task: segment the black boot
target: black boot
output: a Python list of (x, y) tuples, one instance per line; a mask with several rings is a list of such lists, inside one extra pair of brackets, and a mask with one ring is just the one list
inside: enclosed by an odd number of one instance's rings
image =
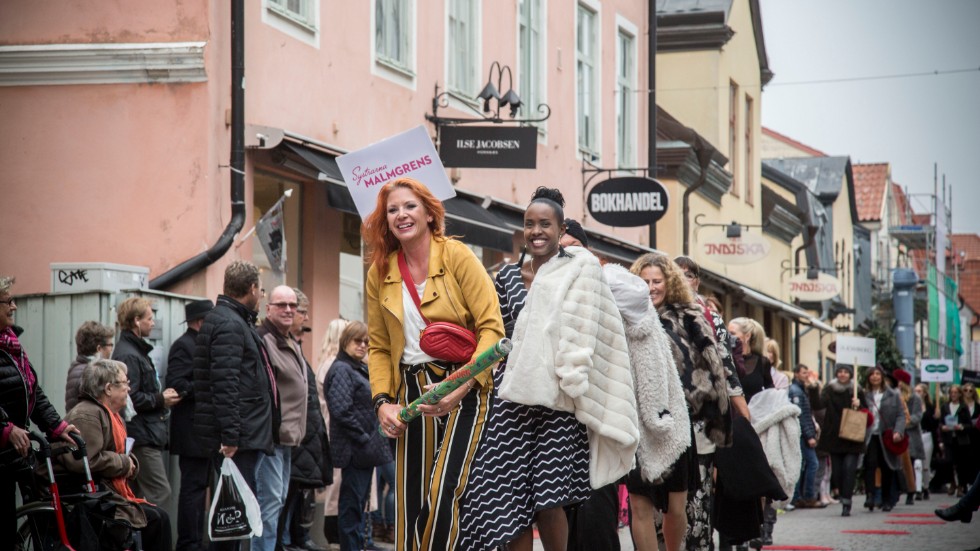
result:
[(851, 516), (851, 503), (842, 503), (842, 511), (841, 516), (843, 517), (847, 517)]
[(940, 518), (948, 522), (958, 520), (964, 523), (969, 523), (972, 519), (972, 512), (958, 503), (946, 509), (936, 509), (935, 514)]
[(908, 493), (907, 496), (905, 504), (908, 505), (914, 505), (914, 494), (912, 493)]
[(927, 501), (929, 500), (930, 494), (928, 489), (924, 488), (922, 492), (922, 500)]

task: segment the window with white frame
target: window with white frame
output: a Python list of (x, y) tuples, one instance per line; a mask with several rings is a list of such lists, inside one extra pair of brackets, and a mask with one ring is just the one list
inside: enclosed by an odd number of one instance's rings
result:
[(636, 115), (635, 110), (636, 71), (635, 52), (635, 37), (624, 29), (620, 27), (617, 40), (617, 66), (616, 111), (617, 121), (617, 164), (621, 167), (635, 166), (635, 151), (636, 147), (635, 128)]
[(542, 84), (543, 73), (542, 52), (542, 29), (543, 23), (542, 0), (519, 0), (519, 49), (518, 92), (522, 102), (523, 117), (533, 118), (538, 114), (536, 110), (538, 105), (543, 103)]
[(447, 85), (450, 90), (458, 93), (468, 98), (472, 98), (479, 92), (477, 78), (477, 26), (479, 21), (477, 15), (478, 0), (448, 0), (448, 72)]
[(597, 91), (598, 79), (597, 69), (598, 65), (597, 20), (598, 14), (586, 5), (579, 4), (577, 12), (576, 47), (578, 143), (580, 150), (595, 156), (598, 151), (598, 128), (599, 120)]
[(267, 0), (267, 5), (270, 10), (298, 24), (311, 29), (315, 29), (316, 23), (315, 11), (317, 0)]
[(411, 72), (412, 68), (411, 36), (412, 32), (412, 4), (414, 0), (375, 0), (375, 54), (379, 61), (403, 70)]

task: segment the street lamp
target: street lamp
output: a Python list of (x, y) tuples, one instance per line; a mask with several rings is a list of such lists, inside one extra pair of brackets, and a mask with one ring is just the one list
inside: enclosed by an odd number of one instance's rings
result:
[[(475, 118), (462, 118), (442, 117), (438, 116), (438, 110), (448, 106), (447, 96), (460, 97), (448, 90), (440, 92), (438, 83), (435, 88), (435, 94), (432, 101), (432, 114), (426, 114), (426, 119), (432, 122), (437, 126), (469, 124), (490, 122), (496, 124), (510, 123), (523, 125), (542, 122), (548, 119), (551, 113), (550, 107), (543, 103), (538, 105), (537, 110), (544, 115), (537, 118), (516, 119), (523, 102), (513, 87), (513, 77), (511, 68), (494, 60), (489, 69), (487, 82), (475, 99), (483, 101), (482, 112), (484, 116)], [(500, 110), (505, 107), (509, 107), (509, 119), (501, 119)], [(505, 72), (508, 78), (507, 92), (501, 95), (500, 90), (504, 89), (503, 79)], [(495, 101), (495, 106), (490, 103)]]
[[(497, 99), (497, 107), (494, 113), (494, 118), (499, 118), (499, 113), (501, 108), (510, 105), (510, 117), (514, 118), (522, 103), (521, 100), (513, 88), (513, 79), (512, 72), (509, 66), (503, 65), (496, 61), (491, 64), (489, 71), (487, 83), (476, 98), (484, 100), (483, 113), (491, 113), (490, 100)], [(505, 71), (508, 77), (508, 90), (502, 97), (497, 90), (502, 89), (502, 79)], [(496, 69), (497, 84), (495, 86), (493, 80), (495, 67)]]

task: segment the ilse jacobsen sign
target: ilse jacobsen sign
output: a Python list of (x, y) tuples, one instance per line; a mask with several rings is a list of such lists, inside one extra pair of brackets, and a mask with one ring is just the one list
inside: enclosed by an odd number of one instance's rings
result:
[(620, 177), (607, 179), (593, 187), (587, 198), (587, 207), (591, 216), (598, 222), (615, 227), (632, 227), (652, 224), (664, 216), (668, 207), (668, 193), (660, 182), (654, 179), (639, 177)]
[(537, 136), (538, 130), (534, 127), (447, 126), (443, 126), (440, 131), (440, 156), (445, 167), (500, 168), (527, 168), (531, 169), (536, 168)]

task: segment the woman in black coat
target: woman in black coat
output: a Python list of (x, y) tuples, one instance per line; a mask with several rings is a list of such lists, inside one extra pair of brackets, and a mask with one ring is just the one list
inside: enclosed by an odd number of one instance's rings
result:
[(379, 430), (379, 423), (373, 409), (367, 366), (364, 362), (368, 347), (368, 328), (363, 322), (355, 321), (347, 325), (340, 338), (340, 350), (324, 382), (324, 392), (330, 415), (330, 449), (334, 467), (343, 469), (338, 508), (338, 525), (341, 551), (361, 550), (364, 544), (362, 531), (364, 510), (369, 494), (374, 467), (391, 461), (390, 448)]
[(824, 421), (817, 447), (818, 450), (830, 454), (831, 460), (831, 493), (838, 494), (842, 507), (842, 516), (850, 516), (853, 492), (855, 483), (859, 457), (865, 450), (865, 443), (846, 440), (838, 437), (844, 409), (862, 407), (865, 402), (864, 391), (859, 388), (855, 399), (852, 378), (852, 366), (837, 364), (835, 380), (831, 381), (820, 390), (815, 387), (807, 387), (812, 409), (825, 409)]

